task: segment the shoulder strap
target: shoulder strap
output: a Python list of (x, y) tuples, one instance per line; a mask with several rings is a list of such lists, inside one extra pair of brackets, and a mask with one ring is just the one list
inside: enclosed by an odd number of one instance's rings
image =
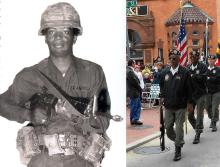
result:
[(65, 107), (67, 107), (72, 113), (73, 114), (77, 116), (84, 117), (84, 115), (79, 112), (68, 100), (62, 93), (61, 91), (63, 90), (60, 90), (58, 85), (54, 82), (46, 75), (44, 73), (37, 69), (38, 70), (36, 70), (39, 75), (40, 78), (44, 83), (48, 90), (52, 92), (55, 96), (63, 101), (65, 101)]

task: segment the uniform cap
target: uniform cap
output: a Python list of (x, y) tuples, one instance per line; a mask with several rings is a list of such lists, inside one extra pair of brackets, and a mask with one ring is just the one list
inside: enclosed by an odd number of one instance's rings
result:
[(208, 58), (211, 59), (217, 59), (217, 56), (215, 55), (208, 55)]
[(198, 56), (196, 57), (200, 56), (200, 55), (199, 51), (194, 51), (194, 50), (189, 53), (191, 56)]
[(180, 56), (180, 52), (176, 49), (170, 49), (169, 54), (169, 58), (171, 55), (175, 55)]
[(62, 26), (68, 27), (69, 28), (73, 28), (78, 30), (78, 34), (76, 35), (81, 35), (82, 33), (82, 28), (80, 22), (80, 18), (78, 14), (78, 13), (73, 6), (68, 3), (64, 2), (60, 2), (49, 6), (47, 8), (43, 13), (41, 17), (41, 26), (39, 31), (39, 35), (44, 35), (44, 30), (51, 27)]

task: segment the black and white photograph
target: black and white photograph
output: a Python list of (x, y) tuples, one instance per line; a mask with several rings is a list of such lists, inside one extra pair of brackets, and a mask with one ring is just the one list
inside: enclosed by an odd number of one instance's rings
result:
[(34, 167), (57, 167), (61, 166), (72, 167), (95, 167), (126, 166), (126, 133), (125, 128), (126, 114), (126, 95), (125, 72), (124, 67), (126, 63), (126, 19), (125, 14), (126, 10), (124, 2), (115, 0), (110, 1), (104, 0), (87, 1), (83, 0), (72, 0), (60, 1), (56, 0), (34, 1), (22, 0), (18, 1), (8, 0), (0, 0), (0, 130), (2, 134), (0, 138), (1, 160), (1, 166)]

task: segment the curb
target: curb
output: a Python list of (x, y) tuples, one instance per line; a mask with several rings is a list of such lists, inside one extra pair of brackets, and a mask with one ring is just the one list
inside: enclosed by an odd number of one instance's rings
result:
[(127, 152), (137, 147), (153, 140), (159, 137), (160, 137), (161, 132), (160, 134), (160, 132), (157, 132), (153, 134), (138, 140), (136, 140), (136, 141), (126, 145), (126, 152)]

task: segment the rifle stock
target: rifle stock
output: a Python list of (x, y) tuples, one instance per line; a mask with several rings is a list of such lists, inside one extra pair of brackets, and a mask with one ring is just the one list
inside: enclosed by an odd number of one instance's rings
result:
[(160, 109), (160, 133), (161, 131), (160, 140), (160, 145), (161, 151), (164, 151), (165, 149), (165, 128), (163, 116), (163, 107), (161, 104)]

